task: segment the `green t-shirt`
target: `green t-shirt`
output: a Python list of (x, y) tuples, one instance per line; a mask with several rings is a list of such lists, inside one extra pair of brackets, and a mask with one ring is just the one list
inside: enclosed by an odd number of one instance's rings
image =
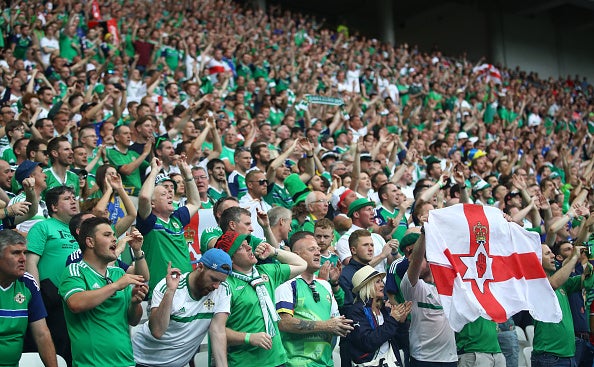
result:
[(17, 367), (22, 353), (24, 339), (28, 324), (39, 320), (46, 317), (47, 315), (39, 289), (39, 287), (33, 279), (31, 275), (25, 274), (5, 289), (0, 288), (0, 325), (0, 366), (4, 366)]
[(77, 198), (80, 192), (79, 182), (78, 175), (70, 171), (66, 171), (66, 178), (63, 182), (56, 174), (52, 168), (47, 168), (43, 171), (47, 177), (46, 179), (47, 187), (42, 193), (42, 198), (45, 198), (45, 193), (50, 189), (56, 187), (63, 186), (67, 186), (73, 189)]
[(227, 192), (224, 190), (219, 191), (214, 188), (211, 186), (209, 186), (207, 192), (208, 197), (214, 202), (216, 202), (220, 199), (226, 197), (227, 197)]
[[(260, 309), (258, 297), (254, 288), (244, 281), (228, 276), (227, 282), (231, 291), (231, 312), (227, 321), (227, 327), (233, 330), (241, 332), (257, 333), (266, 331), (263, 315)], [(245, 344), (233, 346), (228, 346), (228, 360), (229, 366), (255, 367), (268, 366), (277, 366), (287, 362), (287, 358), (277, 323), (273, 323), (277, 334), (272, 339), (272, 348), (269, 350)], [(275, 303), (275, 289), (289, 279), (290, 269), (288, 265), (282, 264), (266, 264), (255, 266), (259, 273), (265, 279), (265, 285), (274, 305)]]
[(76, 38), (67, 36), (65, 33), (61, 33), (59, 40), (60, 52), (60, 57), (65, 58), (70, 64), (77, 55), (78, 57), (78, 52), (72, 45), (77, 42), (78, 42)]
[(157, 283), (167, 275), (167, 269), (169, 261), (171, 261), (171, 266), (180, 269), (182, 273), (191, 272), (192, 268), (190, 261), (190, 255), (187, 243), (184, 234), (184, 228), (190, 221), (190, 216), (187, 207), (183, 206), (177, 210), (165, 221), (151, 213), (145, 220), (137, 215), (137, 228), (144, 237), (143, 248), (150, 273), (149, 292), (151, 292)]
[(227, 159), (233, 165), (235, 165), (234, 157), (235, 151), (235, 149), (227, 147), (228, 146), (223, 145), (223, 148), (219, 158), (222, 160)]
[(7, 147), (3, 152), (2, 155), (2, 159), (7, 162), (11, 165), (15, 165), (17, 161), (17, 159), (12, 148), (11, 147)]
[[(141, 176), (140, 172), (144, 172), (150, 164), (144, 159), (138, 168), (128, 175), (122, 175), (122, 184), (128, 195), (134, 196), (138, 196), (142, 185)], [(108, 162), (119, 170), (123, 166), (131, 163), (137, 159), (140, 155), (129, 148), (125, 154), (114, 148), (106, 150)]]
[(271, 107), (270, 110), (270, 114), (268, 120), (270, 123), (272, 127), (274, 127), (280, 125), (285, 115), (283, 111), (282, 110)]
[[(287, 313), (300, 320), (315, 321), (324, 321), (339, 315), (337, 307), (333, 310), (332, 305), (333, 295), (329, 289), (320, 282), (314, 279), (315, 288), (321, 298), (316, 303), (308, 284), (300, 277), (299, 277), (278, 287), (276, 293), (277, 309), (278, 313)], [(332, 353), (336, 340), (333, 334), (325, 332), (311, 333), (307, 335), (281, 332), (282, 340), (288, 358), (287, 367), (320, 367), (333, 366)]]
[[(386, 224), (388, 219), (392, 219), (397, 217), (399, 213), (398, 209), (393, 212), (388, 211), (385, 207), (382, 206), (375, 210), (375, 216), (377, 221), (380, 222), (377, 224), (381, 226)], [(392, 239), (397, 239), (399, 242), (404, 236), (408, 228), (408, 223), (405, 216), (403, 216), (399, 223), (397, 228), (392, 235)]]
[(28, 251), (32, 252), (40, 256), (38, 264), (39, 280), (49, 279), (54, 285), (59, 286), (62, 274), (66, 264), (67, 257), (73, 252), (79, 249), (79, 245), (69, 230), (68, 224), (54, 218), (49, 218), (35, 224), (28, 233), (27, 238), (27, 243)]
[(465, 325), (463, 329), (458, 333), (455, 334), (457, 348), (459, 352), (462, 351), (466, 353), (478, 352), (483, 353), (501, 353), (501, 351), (498, 340), (497, 329), (497, 324), (493, 321), (480, 317), (472, 322)]
[(572, 357), (575, 355), (574, 330), (572, 315), (568, 299), (568, 295), (581, 290), (581, 276), (575, 276), (569, 278), (562, 286), (555, 290), (556, 295), (562, 312), (562, 320), (558, 323), (548, 323), (535, 320), (533, 353), (544, 352), (550, 353), (559, 357)]
[(66, 305), (67, 300), (73, 295), (77, 293), (101, 288), (121, 278), (126, 273), (119, 267), (108, 267), (105, 276), (98, 273), (88, 264), (84, 260), (80, 262), (71, 264), (65, 269), (59, 289), (59, 293), (64, 301), (64, 312), (69, 335), (73, 346), (72, 350), (73, 366), (134, 366), (134, 359), (128, 325), (127, 311), (131, 301), (132, 288), (128, 287), (116, 292), (99, 305), (88, 311), (77, 313), (73, 313)]
[(291, 210), (294, 204), (291, 196), (284, 186), (283, 188), (275, 182), (269, 189), (267, 195), (263, 197), (265, 201), (272, 206), (281, 206)]

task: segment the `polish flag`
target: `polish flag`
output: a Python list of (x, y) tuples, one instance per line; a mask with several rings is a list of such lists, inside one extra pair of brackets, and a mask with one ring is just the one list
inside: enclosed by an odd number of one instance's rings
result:
[(502, 84), (501, 73), (496, 67), (491, 64), (483, 64), (472, 69), (474, 74), (479, 74), (479, 78), (484, 78), (485, 82), (493, 81), (497, 84)]
[(496, 322), (503, 322), (521, 310), (528, 310), (536, 320), (555, 323), (560, 322), (562, 315), (558, 301), (554, 292), (541, 265), (542, 252), (539, 234), (527, 231), (516, 224), (507, 222), (498, 208), (471, 204), (459, 204), (447, 208), (430, 211), (428, 221), (425, 225), (426, 239), (426, 253), (445, 314), (454, 330), (459, 331), (467, 324), (481, 316)]

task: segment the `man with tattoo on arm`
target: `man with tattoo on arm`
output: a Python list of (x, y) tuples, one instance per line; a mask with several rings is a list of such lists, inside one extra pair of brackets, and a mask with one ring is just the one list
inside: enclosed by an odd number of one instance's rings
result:
[(336, 341), (335, 336), (345, 336), (353, 329), (351, 320), (339, 315), (338, 308), (344, 301), (344, 292), (337, 282), (341, 271), (335, 266), (330, 271), (330, 282), (320, 279), (315, 279), (314, 275), (320, 268), (320, 248), (311, 232), (301, 231), (295, 233), (291, 238), (291, 247), (293, 252), (297, 254), (307, 262), (307, 269), (299, 276), (294, 279), (284, 283), (275, 290), (277, 312), (280, 314), (279, 328), (288, 359), (287, 366), (302, 366), (306, 365), (327, 366), (333, 366), (332, 352)]

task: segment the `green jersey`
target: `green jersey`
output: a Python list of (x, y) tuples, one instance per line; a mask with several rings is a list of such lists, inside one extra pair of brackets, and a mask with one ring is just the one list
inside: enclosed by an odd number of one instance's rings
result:
[[(227, 327), (233, 330), (241, 332), (258, 333), (266, 330), (258, 297), (254, 288), (244, 281), (230, 276), (226, 279), (231, 293), (231, 312), (227, 321)], [(275, 335), (272, 339), (272, 348), (268, 350), (245, 344), (233, 346), (228, 346), (228, 366), (256, 367), (281, 365), (287, 362), (287, 358), (277, 323), (274, 323)], [(275, 289), (289, 279), (290, 269), (288, 265), (282, 264), (255, 265), (264, 282), (265, 286), (274, 304), (275, 304)]]
[[(398, 217), (399, 212), (398, 210), (390, 211), (383, 206), (378, 207), (380, 208), (375, 209), (375, 218), (377, 226), (382, 226), (387, 224), (388, 220)], [(403, 215), (402, 219), (399, 221), (398, 226), (392, 235), (392, 238), (396, 239), (399, 241), (403, 238), (408, 228), (408, 223), (405, 216)]]
[(69, 298), (76, 293), (99, 289), (119, 280), (125, 274), (124, 270), (118, 267), (108, 267), (104, 276), (95, 271), (92, 267), (84, 261), (71, 264), (64, 270), (62, 280), (59, 287), (59, 293), (65, 304), (64, 311), (68, 332), (73, 346), (72, 350), (73, 366), (108, 366), (121, 367), (134, 365), (134, 360), (128, 325), (127, 311), (131, 301), (132, 288), (128, 287), (116, 292), (103, 302), (92, 309), (84, 312), (74, 313), (66, 305)]
[(42, 193), (42, 198), (45, 198), (45, 193), (50, 189), (56, 187), (63, 186), (67, 186), (73, 189), (77, 198), (80, 192), (78, 175), (70, 171), (66, 171), (66, 176), (64, 180), (58, 176), (55, 172), (53, 168), (47, 168), (43, 171), (47, 177), (46, 179), (47, 187)]
[(270, 114), (268, 120), (270, 123), (272, 127), (274, 127), (280, 125), (285, 116), (284, 112), (280, 109), (276, 109), (275, 107), (271, 107), (270, 110)]
[[(333, 317), (339, 316), (338, 305), (329, 284), (322, 280), (313, 280), (314, 286), (319, 295), (318, 301), (314, 300), (310, 285), (300, 276), (295, 279), (284, 283), (276, 289), (275, 294), (277, 312), (289, 314), (298, 319), (309, 321), (326, 321)], [(288, 358), (287, 367), (319, 367), (334, 366), (332, 352), (336, 339), (333, 334), (325, 332), (311, 333), (306, 335), (281, 332), (283, 344)]]
[(572, 315), (569, 302), (568, 295), (581, 290), (581, 276), (572, 276), (562, 286), (555, 290), (556, 295), (562, 312), (562, 320), (558, 323), (548, 323), (535, 320), (533, 353), (540, 353), (547, 352), (559, 357), (572, 357), (575, 355), (574, 330)]
[(266, 196), (264, 196), (264, 200), (272, 206), (281, 206), (291, 210), (294, 204), (291, 196), (285, 187), (281, 186), (275, 183), (270, 187)]
[(235, 165), (234, 157), (235, 151), (235, 149), (227, 147), (228, 146), (223, 145), (223, 148), (219, 158), (222, 160), (229, 160), (229, 162), (233, 165)]
[(27, 246), (29, 251), (40, 256), (38, 264), (39, 280), (49, 279), (54, 285), (59, 286), (61, 278), (66, 262), (68, 256), (73, 252), (79, 249), (79, 245), (70, 232), (68, 224), (54, 218), (49, 218), (35, 224), (28, 233), (27, 238)]
[(143, 249), (145, 253), (147, 264), (151, 275), (149, 283), (149, 292), (151, 292), (156, 284), (167, 275), (167, 269), (169, 261), (171, 261), (171, 266), (180, 269), (182, 273), (191, 272), (192, 270), (189, 251), (184, 234), (184, 228), (190, 221), (190, 215), (186, 206), (183, 206), (178, 209), (165, 221), (151, 213), (147, 218), (143, 219), (139, 216), (137, 218), (137, 228), (144, 237), (144, 242)]
[(0, 287), (0, 326), (0, 366), (18, 367), (21, 355), (25, 334), (28, 324), (37, 321), (46, 317), (47, 313), (42, 300), (39, 288), (32, 275), (26, 273), (5, 289)]
[(14, 153), (13, 148), (9, 147), (8, 147), (3, 151), (2, 155), (2, 159), (9, 163), (10, 165), (14, 165), (17, 163), (17, 159)]
[[(142, 185), (141, 176), (140, 172), (144, 172), (150, 164), (144, 160), (143, 160), (139, 168), (135, 170), (128, 175), (122, 175), (122, 184), (128, 195), (134, 196), (138, 196)], [(114, 147), (106, 150), (108, 161), (119, 171), (122, 166), (129, 164), (136, 160), (140, 155), (136, 152), (130, 149), (129, 149), (124, 153)]]
[(226, 197), (227, 197), (227, 192), (224, 190), (219, 191), (213, 187), (211, 186), (209, 186), (207, 192), (208, 198), (215, 202), (216, 202), (220, 199)]
[(465, 325), (463, 329), (458, 333), (455, 334), (457, 348), (459, 352), (468, 353), (476, 352), (485, 353), (501, 353), (497, 333), (497, 324), (493, 321), (480, 317), (472, 322)]

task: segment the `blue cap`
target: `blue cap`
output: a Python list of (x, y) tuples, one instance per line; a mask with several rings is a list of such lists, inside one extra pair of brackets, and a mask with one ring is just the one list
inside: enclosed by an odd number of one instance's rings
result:
[(198, 262), (203, 264), (206, 267), (212, 270), (220, 272), (229, 275), (232, 269), (232, 263), (231, 258), (227, 252), (217, 248), (213, 248), (206, 251), (202, 256)]
[(35, 162), (28, 160), (24, 160), (18, 167), (15, 173), (15, 179), (21, 186), (24, 179), (29, 177), (33, 171), (40, 164), (39, 162)]

